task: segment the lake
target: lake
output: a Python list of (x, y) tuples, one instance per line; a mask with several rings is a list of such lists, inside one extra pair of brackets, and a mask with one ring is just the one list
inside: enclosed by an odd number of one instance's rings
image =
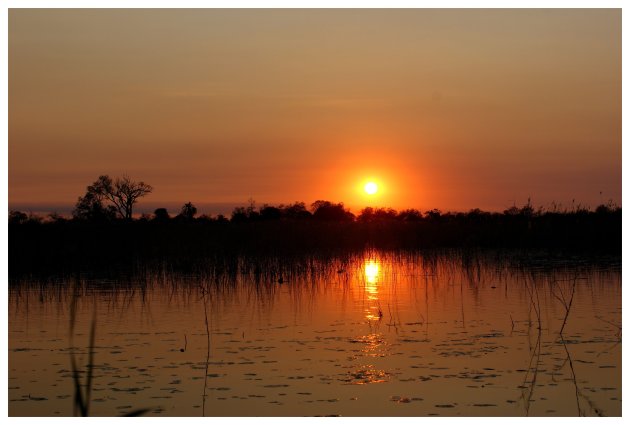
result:
[(184, 274), (164, 268), (132, 276), (103, 279), (83, 275), (66, 278), (24, 279), (10, 284), (8, 298), (9, 416), (70, 416), (75, 414), (75, 375), (89, 403), (89, 416), (121, 416), (141, 409), (148, 416), (621, 416), (621, 259), (593, 262), (576, 258), (566, 261), (547, 261), (544, 256), (508, 261), (489, 253), (472, 256), (448, 253), (433, 255), (368, 251), (360, 255), (323, 259), (234, 260), (231, 266)]

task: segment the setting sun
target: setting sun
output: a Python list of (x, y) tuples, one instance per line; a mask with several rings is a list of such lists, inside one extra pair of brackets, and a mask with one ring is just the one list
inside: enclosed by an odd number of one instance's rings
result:
[(372, 195), (376, 194), (378, 190), (378, 187), (376, 183), (372, 182), (365, 183), (364, 190), (367, 194)]
[(4, 182), (5, 280), (7, 378), (5, 405), (9, 417), (116, 416), (240, 418), (321, 416), (404, 417), (623, 417), (622, 377), (623, 243), (622, 185), (623, 161), (623, 7), (596, 7), (592, 0), (586, 8), (435, 8), (353, 4), (351, 8), (252, 8), (250, 1), (237, 8), (5, 8), (7, 64)]

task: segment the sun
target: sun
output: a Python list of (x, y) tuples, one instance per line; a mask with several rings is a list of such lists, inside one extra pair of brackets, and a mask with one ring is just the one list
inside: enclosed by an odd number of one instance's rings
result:
[(373, 195), (377, 193), (378, 189), (378, 187), (376, 183), (372, 182), (367, 182), (364, 187), (364, 191), (369, 195)]

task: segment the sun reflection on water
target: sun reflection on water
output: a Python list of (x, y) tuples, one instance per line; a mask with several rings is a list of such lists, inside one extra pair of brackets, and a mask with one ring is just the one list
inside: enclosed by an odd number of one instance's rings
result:
[(362, 280), (365, 297), (365, 317), (368, 321), (369, 333), (363, 334), (354, 338), (350, 341), (361, 345), (360, 351), (353, 359), (358, 362), (353, 366), (352, 371), (347, 373), (342, 380), (348, 384), (359, 385), (387, 382), (390, 377), (391, 373), (378, 367), (379, 362), (377, 359), (388, 356), (389, 348), (386, 340), (379, 330), (383, 314), (380, 303), (381, 292), (383, 283), (382, 274), (382, 264), (380, 260), (375, 258), (366, 258), (363, 264)]
[(365, 271), (366, 282), (375, 285), (378, 281), (380, 266), (377, 260), (370, 259), (372, 260), (366, 260), (364, 267)]
[(382, 311), (380, 305), (379, 299), (380, 263), (377, 259), (366, 259), (364, 265), (364, 273), (365, 283), (364, 288), (368, 303), (366, 311), (366, 318), (370, 321), (382, 319)]

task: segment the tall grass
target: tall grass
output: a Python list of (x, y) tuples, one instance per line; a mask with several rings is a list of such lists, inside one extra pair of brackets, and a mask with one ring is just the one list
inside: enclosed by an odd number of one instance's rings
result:
[(86, 366), (86, 380), (85, 385), (81, 383), (80, 372), (74, 350), (74, 331), (76, 323), (77, 303), (79, 296), (77, 283), (75, 281), (74, 285), (72, 298), (70, 306), (70, 323), (69, 327), (70, 349), (70, 358), (74, 389), (74, 394), (73, 415), (77, 417), (77, 413), (84, 417), (89, 416), (89, 411), (91, 396), (93, 374), (95, 346), (96, 324), (96, 308), (93, 309), (93, 316), (90, 329), (88, 351), (88, 358)]
[[(73, 281), (72, 296), (70, 303), (69, 337), (70, 347), (70, 359), (72, 374), (74, 392), (73, 403), (73, 416), (79, 415), (83, 417), (89, 416), (90, 412), (91, 393), (92, 393), (94, 373), (95, 345), (97, 316), (96, 303), (94, 303), (89, 335), (88, 354), (88, 358), (85, 367), (85, 382), (82, 382), (81, 375), (84, 371), (79, 366), (75, 355), (74, 336), (74, 332), (77, 320), (77, 304), (80, 297), (79, 284), (77, 280)], [(152, 409), (143, 408), (132, 410), (123, 416), (141, 416), (149, 412)]]

